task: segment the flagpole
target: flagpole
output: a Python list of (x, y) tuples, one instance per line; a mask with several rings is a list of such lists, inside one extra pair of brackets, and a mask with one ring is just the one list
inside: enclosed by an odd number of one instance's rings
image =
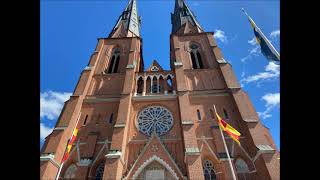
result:
[(60, 165), (58, 173), (55, 180), (58, 180), (62, 169), (62, 167), (64, 164), (64, 162)]
[[(78, 116), (78, 119), (75, 126), (74, 127), (71, 135), (68, 141), (67, 142), (67, 146), (66, 147), (63, 155), (64, 156), (68, 146), (70, 140), (73, 135), (73, 133), (75, 129), (78, 125), (78, 123), (80, 119), (81, 111)], [(56, 180), (58, 180), (63, 166), (64, 164), (64, 163), (63, 161), (60, 165), (57, 175), (55, 179)], [(61, 157), (63, 158), (65, 157)]]
[[(225, 140), (222, 130), (219, 124), (219, 129), (221, 134), (224, 146), (225, 149), (227, 154), (228, 160), (232, 174), (233, 179), (236, 180), (235, 172), (234, 171), (231, 160), (227, 146)], [(216, 108), (214, 104), (214, 108), (216, 115), (217, 113)]]
[(244, 9), (245, 8), (240, 9), (243, 11), (248, 18), (259, 32), (262, 37), (266, 42), (267, 44), (275, 54), (279, 60), (280, 62), (280, 55), (274, 47), (266, 37), (260, 29), (255, 23), (253, 20), (247, 13)]

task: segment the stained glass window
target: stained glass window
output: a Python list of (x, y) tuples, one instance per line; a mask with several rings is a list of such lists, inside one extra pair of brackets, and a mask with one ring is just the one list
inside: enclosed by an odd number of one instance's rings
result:
[(102, 161), (98, 166), (96, 169), (95, 180), (102, 180), (103, 178), (104, 169), (105, 161)]
[(138, 114), (138, 118), (137, 123), (139, 130), (144, 134), (148, 136), (151, 136), (154, 131), (155, 131), (158, 136), (164, 135), (165, 134), (170, 130), (173, 125), (173, 116), (171, 112), (167, 109), (163, 107), (159, 106), (151, 106), (144, 109)]
[(208, 160), (205, 160), (203, 164), (203, 167), (205, 180), (216, 180), (216, 176), (213, 166), (212, 162)]

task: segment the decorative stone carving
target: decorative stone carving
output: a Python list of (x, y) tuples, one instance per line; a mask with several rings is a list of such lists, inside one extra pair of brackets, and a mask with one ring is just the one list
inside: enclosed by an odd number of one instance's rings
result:
[(157, 152), (159, 149), (157, 145), (152, 145), (151, 150), (153, 152)]
[(155, 131), (158, 136), (164, 135), (165, 134), (172, 128), (173, 124), (173, 116), (171, 112), (167, 109), (163, 107), (159, 106), (151, 106), (144, 109), (138, 114), (138, 118), (137, 125), (140, 131), (144, 134), (148, 136), (151, 136), (154, 131)]
[(92, 160), (89, 158), (81, 158), (79, 162), (76, 164), (79, 166), (89, 166), (91, 164)]
[(137, 179), (138, 175), (142, 172), (145, 167), (151, 163), (151, 162), (156, 161), (158, 162), (166, 168), (171, 174), (174, 178), (178, 180), (179, 179), (177, 175), (174, 171), (170, 166), (169, 164), (168, 164), (163, 160), (159, 157), (155, 155), (154, 155), (143, 163), (134, 174), (133, 177), (133, 179)]

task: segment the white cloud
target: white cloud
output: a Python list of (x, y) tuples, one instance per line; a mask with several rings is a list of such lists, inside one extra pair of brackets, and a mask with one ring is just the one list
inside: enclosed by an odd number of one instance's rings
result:
[(248, 41), (248, 43), (252, 45), (254, 47), (252, 47), (248, 50), (249, 54), (245, 57), (240, 60), (243, 64), (244, 63), (248, 60), (253, 58), (254, 57), (255, 57), (259, 56), (261, 51), (260, 48), (260, 46), (261, 45), (257, 44), (255, 37), (254, 38)]
[(280, 30), (275, 30), (271, 32), (270, 35), (271, 38), (275, 38), (279, 36), (280, 36)]
[(265, 67), (265, 71), (254, 75), (250, 76), (247, 77), (242, 79), (241, 82), (246, 83), (256, 82), (266, 80), (270, 80), (278, 78), (280, 74), (280, 66), (273, 63), (274, 62), (269, 62), (269, 64)]
[(258, 112), (259, 116), (263, 119), (269, 118), (273, 116), (270, 114), (269, 114), (273, 108), (274, 108), (280, 105), (280, 93), (269, 93), (267, 94), (266, 94), (260, 99), (263, 100), (267, 103), (265, 104), (266, 110), (263, 112)]
[(262, 98), (262, 100), (266, 101), (266, 106), (275, 106), (280, 104), (280, 93), (269, 93), (265, 95)]
[(45, 124), (41, 123), (40, 124), (40, 137), (43, 141), (45, 137), (46, 137), (52, 132), (53, 128), (47, 127)]
[(257, 44), (256, 39), (254, 36), (253, 39), (249, 40), (248, 43), (252, 45), (256, 45)]
[(50, 120), (52, 120), (56, 119), (59, 115), (63, 106), (65, 101), (72, 95), (72, 93), (66, 92), (61, 92), (47, 91), (49, 92), (40, 93), (40, 118), (42, 118), (46, 117)]
[(214, 34), (214, 38), (215, 38), (219, 40), (224, 43), (225, 42), (227, 42), (227, 36), (226, 36), (224, 31), (216, 29)]

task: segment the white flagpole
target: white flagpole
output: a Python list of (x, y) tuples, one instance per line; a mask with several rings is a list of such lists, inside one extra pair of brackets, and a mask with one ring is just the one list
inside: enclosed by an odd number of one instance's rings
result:
[[(232, 174), (233, 179), (236, 180), (235, 172), (234, 171), (231, 160), (227, 146), (225, 140), (222, 130), (220, 126), (221, 125), (219, 125), (218, 124), (219, 128), (222, 138), (224, 146), (225, 149), (227, 154), (228, 160)], [(216, 115), (217, 113), (216, 108), (214, 104), (214, 108)]]
[(255, 23), (252, 19), (247, 13), (244, 9), (243, 7), (242, 9), (241, 9), (253, 24), (259, 33), (266, 42), (267, 44), (277, 57), (279, 60), (280, 62), (280, 55), (274, 47), (266, 37), (260, 29)]
[(58, 180), (62, 169), (62, 167), (64, 164), (64, 162), (60, 165), (59, 170), (58, 172), (55, 180)]
[[(67, 143), (67, 147), (65, 149), (66, 152), (69, 142), (71, 139), (73, 135), (73, 133), (78, 124), (78, 123), (80, 119), (81, 111), (78, 116), (78, 117), (75, 127), (74, 127), (71, 135)], [(61, 163), (56, 177), (55, 180), (58, 180), (63, 166), (64, 165), (64, 161), (63, 163)], [(63, 155), (64, 157), (65, 153), (65, 151)]]

